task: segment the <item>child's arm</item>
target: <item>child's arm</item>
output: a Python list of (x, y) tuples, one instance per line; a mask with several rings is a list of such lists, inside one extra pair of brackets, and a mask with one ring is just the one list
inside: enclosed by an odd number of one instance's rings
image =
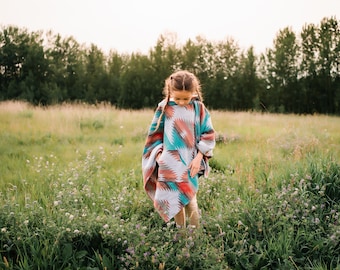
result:
[(203, 155), (199, 150), (196, 156), (192, 161), (189, 166), (190, 174), (191, 177), (194, 177), (199, 171), (201, 166), (201, 162), (203, 157)]
[(200, 114), (200, 130), (199, 139), (197, 144), (197, 148), (199, 152), (201, 152), (204, 156), (209, 158), (213, 156), (213, 150), (215, 146), (215, 132), (212, 123), (211, 119), (210, 114), (206, 108), (203, 103), (201, 103)]

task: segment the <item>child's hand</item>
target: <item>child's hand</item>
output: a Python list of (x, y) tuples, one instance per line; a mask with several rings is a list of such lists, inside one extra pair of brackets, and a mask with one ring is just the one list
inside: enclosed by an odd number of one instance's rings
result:
[(198, 152), (198, 153), (194, 159), (192, 161), (189, 166), (190, 174), (191, 177), (193, 177), (199, 172), (203, 155), (201, 152)]

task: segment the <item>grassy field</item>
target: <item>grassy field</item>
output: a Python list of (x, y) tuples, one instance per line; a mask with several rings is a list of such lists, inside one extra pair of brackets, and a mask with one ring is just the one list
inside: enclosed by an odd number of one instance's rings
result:
[(54, 106), (49, 108), (33, 107), (21, 102), (2, 102), (0, 108), (0, 269), (238, 269), (340, 269), (340, 226), (339, 222), (340, 206), (340, 117), (320, 115), (285, 115), (244, 112), (229, 112), (211, 111), (214, 126), (217, 133), (217, 145), (211, 162), (212, 172), (208, 179), (201, 179), (198, 200), (202, 215), (200, 228), (194, 231), (186, 230), (184, 238), (179, 238), (173, 223), (163, 224), (143, 190), (141, 171), (141, 154), (147, 130), (153, 114), (151, 110), (132, 111), (115, 109), (106, 105), (92, 106), (83, 104)]

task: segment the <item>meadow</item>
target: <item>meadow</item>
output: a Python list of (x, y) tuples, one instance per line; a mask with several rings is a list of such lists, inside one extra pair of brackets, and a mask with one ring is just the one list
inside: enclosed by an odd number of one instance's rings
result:
[(211, 111), (216, 137), (217, 145), (210, 163), (212, 170), (208, 179), (200, 178), (198, 201), (201, 213), (201, 227), (195, 230), (187, 229), (180, 238), (173, 222), (165, 224), (154, 211), (152, 204), (143, 189), (141, 170), (141, 156), (147, 131), (153, 115), (152, 110), (119, 110), (107, 105), (66, 104), (47, 107), (34, 107), (22, 102), (1, 102), (0, 110), (0, 269), (175, 269), (340, 269), (340, 117), (319, 115), (266, 114), (268, 113)]

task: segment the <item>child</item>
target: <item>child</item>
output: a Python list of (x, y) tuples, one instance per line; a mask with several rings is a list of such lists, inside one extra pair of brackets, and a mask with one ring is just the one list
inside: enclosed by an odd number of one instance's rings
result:
[(207, 177), (209, 169), (208, 160), (212, 155), (212, 151), (215, 146), (215, 135), (210, 116), (202, 101), (201, 87), (198, 78), (188, 71), (177, 71), (165, 80), (164, 93), (166, 98), (159, 103), (153, 118), (146, 141), (142, 159), (142, 166), (144, 185), (145, 190), (154, 203), (155, 208), (166, 223), (174, 217), (177, 227), (186, 227), (186, 214), (189, 218), (189, 224), (194, 227), (199, 227), (199, 215), (196, 194), (198, 190), (198, 177), (203, 174)]

